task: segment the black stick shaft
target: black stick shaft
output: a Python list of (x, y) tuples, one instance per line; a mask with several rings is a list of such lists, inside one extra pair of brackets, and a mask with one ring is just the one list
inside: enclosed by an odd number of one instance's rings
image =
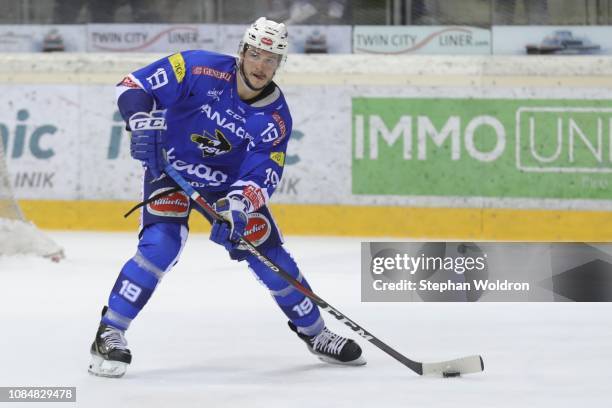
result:
[[(409, 368), (421, 376), (423, 372), (422, 363), (414, 361), (406, 357), (380, 340), (304, 286), (287, 272), (277, 265), (265, 255), (258, 251), (256, 247), (243, 237), (239, 240), (253, 256), (280, 276), (296, 289), (310, 299), (320, 307), (350, 328), (361, 337), (367, 340), (381, 350)], [(175, 181), (190, 197), (195, 202), (214, 220), (223, 221), (223, 219), (201, 195), (169, 164), (165, 168), (165, 173)]]

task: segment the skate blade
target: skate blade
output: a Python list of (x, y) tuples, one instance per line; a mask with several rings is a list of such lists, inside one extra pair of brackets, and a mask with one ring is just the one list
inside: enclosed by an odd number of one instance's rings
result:
[(330, 357), (326, 356), (317, 355), (320, 360), (327, 363), (332, 364), (347, 366), (359, 366), (366, 365), (367, 361), (361, 356), (355, 360), (344, 362), (334, 359)]
[(92, 355), (92, 359), (89, 365), (88, 372), (93, 375), (101, 377), (114, 378), (120, 378), (126, 373), (128, 364), (123, 362), (106, 360), (101, 357), (97, 355)]
[(332, 358), (323, 354), (321, 354), (315, 351), (310, 347), (307, 348), (312, 354), (316, 356), (322, 361), (327, 363), (332, 364), (347, 366), (359, 366), (366, 365), (367, 361), (365, 359), (362, 354), (356, 359), (351, 361), (345, 362), (340, 361)]

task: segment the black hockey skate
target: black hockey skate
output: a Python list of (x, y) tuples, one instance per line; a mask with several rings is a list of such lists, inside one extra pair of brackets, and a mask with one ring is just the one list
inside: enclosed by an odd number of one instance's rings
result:
[(366, 360), (362, 357), (362, 351), (359, 345), (354, 341), (336, 334), (332, 332), (325, 327), (321, 333), (316, 336), (308, 336), (299, 332), (296, 327), (292, 322), (288, 322), (290, 329), (296, 333), (307, 345), (308, 349), (321, 360), (328, 363), (357, 366), (366, 364)]
[(97, 376), (117, 378), (123, 376), (127, 370), (127, 366), (131, 363), (132, 356), (130, 351), (127, 347), (127, 342), (124, 336), (124, 332), (116, 328), (101, 323), (99, 327), (91, 347), (91, 351), (92, 359), (88, 369), (89, 373)]

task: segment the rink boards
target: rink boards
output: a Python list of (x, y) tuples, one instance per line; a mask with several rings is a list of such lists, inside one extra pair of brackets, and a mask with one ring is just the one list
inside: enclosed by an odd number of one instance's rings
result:
[[(274, 204), (271, 209), (284, 234), (309, 235), (331, 235), (354, 236), (366, 234), (370, 237), (403, 237), (516, 241), (609, 241), (612, 237), (609, 227), (612, 223), (612, 213), (605, 211), (526, 210), (496, 209), (386, 207), (376, 206), (295, 205), (288, 204)], [(136, 202), (108, 201), (54, 201), (24, 200), (19, 203), (27, 217), (41, 227), (46, 229), (69, 230), (135, 231), (139, 221), (138, 215), (134, 214), (126, 220), (122, 215)], [(203, 218), (194, 213), (190, 221), (190, 231), (195, 232), (205, 232), (210, 230)]]
[[(294, 129), (285, 160), (285, 172), (273, 199), (274, 214), (286, 234), (308, 234), (518, 240), (607, 240), (611, 238), (612, 178), (612, 104), (606, 99), (612, 84), (612, 59), (601, 57), (569, 58), (513, 57), (386, 57), (384, 66), (377, 58), (355, 55), (319, 56), (292, 55), (279, 79), (294, 117)], [(126, 73), (160, 56), (138, 55), (1, 55), (5, 101), (0, 116), (0, 133), (5, 144), (13, 187), (27, 216), (43, 228), (129, 230), (138, 223), (138, 215), (126, 221), (121, 215), (140, 199), (141, 167), (129, 157), (128, 138), (114, 104), (114, 85)], [(199, 219), (192, 226), (193, 231), (207, 228)]]

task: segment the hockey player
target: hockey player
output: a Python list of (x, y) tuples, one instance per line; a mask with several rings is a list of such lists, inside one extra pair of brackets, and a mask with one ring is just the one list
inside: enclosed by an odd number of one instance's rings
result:
[(124, 333), (148, 301), (162, 277), (176, 264), (188, 234), (188, 219), (191, 209), (190, 200), (162, 170), (168, 162), (208, 201), (226, 221), (213, 223), (210, 239), (226, 248), (232, 260), (245, 261), (270, 291), (277, 304), (289, 319), (289, 326), (314, 354), (324, 361), (349, 365), (365, 365), (360, 347), (354, 341), (333, 333), (326, 327), (316, 305), (237, 244), (239, 235), (243, 235), (271, 259), (304, 285), (310, 287), (284, 246), (280, 232), (266, 206), (282, 175), (286, 150), (292, 128), (292, 118), (282, 92), (272, 79), (286, 57), (288, 43), (286, 26), (261, 17), (248, 28), (240, 45), (238, 58), (200, 50), (174, 54), (130, 74), (117, 87), (119, 109), (131, 132), (131, 156), (145, 164), (143, 191), (145, 200), (142, 212), (137, 252), (123, 267), (112, 290), (91, 348), (92, 360), (88, 372), (99, 376), (118, 377), (123, 375), (132, 358)]

